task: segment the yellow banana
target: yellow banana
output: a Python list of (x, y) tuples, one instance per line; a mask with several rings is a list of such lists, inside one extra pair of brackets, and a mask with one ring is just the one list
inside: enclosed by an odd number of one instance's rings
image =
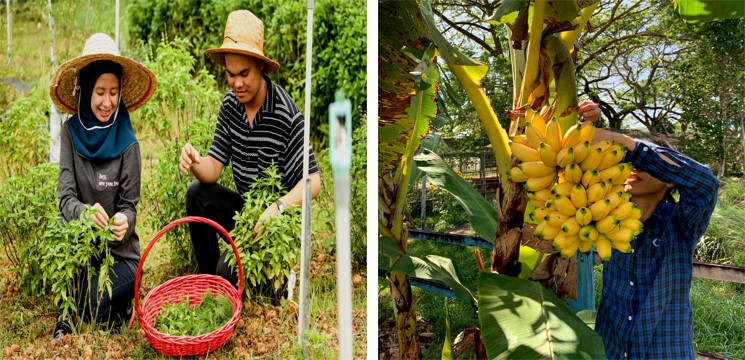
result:
[(585, 208), (588, 204), (588, 199), (585, 187), (580, 184), (575, 184), (571, 189), (571, 191), (569, 195), (572, 202), (577, 208)]
[(526, 182), (525, 189), (529, 191), (538, 191), (550, 187), (556, 180), (557, 175), (555, 170), (549, 174), (542, 177), (533, 177), (529, 178)]
[(627, 228), (631, 230), (634, 235), (639, 234), (642, 232), (643, 228), (643, 223), (636, 219), (628, 218), (620, 221), (620, 226), (623, 228)]
[(545, 134), (546, 128), (546, 122), (541, 115), (530, 108), (526, 106), (525, 117), (526, 121), (532, 123), (541, 134)]
[(557, 172), (555, 167), (546, 166), (541, 160), (538, 161), (524, 162), (518, 165), (518, 168), (520, 168), (524, 174), (530, 177), (541, 177)]
[(535, 207), (528, 215), (531, 221), (538, 223), (543, 221), (544, 217), (548, 214), (548, 210), (544, 207)]
[(619, 164), (614, 166), (613, 166), (598, 172), (599, 176), (603, 181), (611, 179), (620, 174), (623, 168), (623, 165)]
[[(625, 190), (625, 185), (618, 184), (618, 185), (611, 185), (610, 190), (608, 191), (609, 195), (610, 193), (619, 192), (624, 192)], [(612, 182), (610, 183), (612, 184)]]
[(635, 207), (634, 203), (630, 202), (626, 201), (628, 202), (623, 202), (620, 204), (614, 209), (610, 211), (609, 215), (612, 215), (616, 217), (621, 220), (628, 218), (631, 213), (631, 212)]
[(609, 260), (612, 252), (610, 240), (603, 234), (599, 234), (598, 238), (595, 240), (595, 244), (598, 254), (601, 259), (605, 261)]
[(561, 231), (566, 235), (577, 235), (581, 227), (581, 225), (577, 222), (576, 217), (571, 217), (566, 221), (562, 224)]
[(582, 141), (587, 141), (592, 142), (595, 132), (595, 127), (593, 123), (592, 123), (586, 122), (588, 123), (583, 124), (580, 129), (581, 133), (581, 137)]
[(559, 212), (565, 215), (574, 217), (577, 209), (576, 208), (571, 201), (569, 197), (564, 195), (556, 194), (553, 202)]
[(627, 228), (621, 227), (615, 231), (610, 233), (606, 233), (607, 238), (612, 241), (617, 242), (629, 242), (633, 240), (635, 236), (631, 230)]
[(559, 232), (553, 239), (552, 245), (558, 250), (561, 250), (565, 248), (569, 245), (572, 238), (571, 236), (566, 236), (566, 234)]
[(558, 153), (556, 158), (556, 162), (559, 167), (565, 167), (571, 163), (572, 163), (574, 157), (573, 152), (573, 148), (562, 148)]
[(574, 184), (570, 182), (562, 182), (564, 183), (559, 183), (554, 185), (551, 190), (551, 193), (554, 195), (558, 194), (566, 196), (570, 196)]
[(552, 195), (550, 190), (548, 189), (544, 189), (534, 192), (527, 192), (527, 196), (528, 200), (536, 200), (544, 202), (544, 203), (550, 199)]
[(619, 164), (619, 166), (623, 166), (623, 168), (621, 172), (613, 178), (612, 179), (613, 184), (624, 184), (633, 169), (631, 164), (629, 163), (622, 163), (624, 164)]
[(509, 179), (514, 182), (524, 182), (526, 181), (530, 178), (521, 171), (518, 167), (514, 167), (510, 169), (509, 174)]
[(567, 236), (567, 246), (562, 249), (561, 252), (561, 256), (566, 259), (570, 258), (577, 252), (579, 244), (579, 240), (577, 236), (570, 236), (572, 237)]
[[(605, 184), (605, 194), (603, 195), (604, 199), (606, 197), (613, 192), (613, 188), (612, 181), (609, 179), (602, 182), (606, 183)], [(621, 191), (622, 193), (622, 190), (615, 190), (617, 191)]]
[(594, 146), (591, 147), (596, 148), (600, 148), (604, 154), (614, 143), (612, 140), (603, 140), (605, 141), (600, 141), (592, 145)]
[(618, 143), (612, 142), (612, 145), (605, 150), (604, 152), (608, 152), (614, 150), (618, 151), (624, 154), (625, 156), (625, 148), (622, 144)]
[(591, 225), (586, 225), (581, 228), (579, 232), (579, 236), (581, 241), (586, 241), (593, 242), (598, 238), (599, 234), (598, 230), (594, 226), (590, 224)]
[(540, 161), (542, 159), (539, 155), (538, 151), (526, 145), (514, 141), (510, 142), (510, 146), (512, 153), (516, 158), (522, 162)]
[(558, 154), (562, 148), (562, 142), (559, 122), (555, 120), (550, 120), (546, 125), (545, 139), (547, 144), (553, 148)]
[(603, 182), (599, 182), (587, 188), (587, 198), (589, 203), (594, 203), (604, 198), (606, 193), (606, 184)]
[(561, 233), (561, 229), (557, 227), (550, 226), (547, 222), (541, 222), (536, 229), (534, 233), (538, 237), (543, 240), (550, 240), (554, 239), (557, 235)]
[(580, 238), (578, 247), (578, 251), (585, 253), (589, 252), (592, 248), (594, 241), (590, 241), (582, 240), (581, 235)]
[(585, 207), (580, 207), (582, 208), (578, 208), (577, 212), (575, 213), (575, 217), (580, 225), (584, 226), (588, 224), (592, 221), (592, 215), (589, 209)]
[(545, 142), (544, 135), (540, 133), (537, 127), (528, 122), (526, 124), (525, 133), (530, 147), (538, 150), (540, 143)]
[(586, 158), (589, 153), (591, 149), (590, 145), (588, 141), (584, 141), (577, 144), (577, 145), (573, 146), (574, 152), (574, 157), (573, 162), (576, 163), (580, 163)]
[(600, 233), (607, 234), (615, 232), (620, 229), (620, 222), (617, 217), (611, 216), (606, 216), (600, 220), (595, 223), (596, 228)]
[(616, 150), (612, 150), (607, 152), (602, 155), (600, 163), (598, 165), (597, 170), (600, 171), (604, 170), (616, 165), (623, 159), (624, 153), (620, 151)]
[(623, 197), (625, 193), (623, 192), (615, 192), (610, 194), (605, 198), (610, 201), (609, 202), (609, 211), (613, 211), (611, 210), (614, 209), (624, 201)]
[(602, 152), (600, 148), (592, 148), (586, 158), (579, 164), (583, 171), (596, 170), (600, 164), (600, 162), (602, 159)]
[(607, 198), (602, 200), (594, 203), (589, 208), (592, 214), (593, 221), (598, 221), (604, 218), (609, 212), (613, 208), (610, 208), (610, 202)]
[(574, 147), (580, 143), (582, 139), (581, 137), (581, 133), (579, 124), (575, 124), (569, 128), (563, 137), (563, 142), (562, 146), (565, 148)]
[(525, 145), (528, 144), (526, 135), (522, 134), (520, 134), (512, 137), (511, 141), (517, 143)]
[(564, 172), (565, 176), (568, 181), (576, 184), (581, 182), (582, 177), (584, 173), (583, 172), (579, 166), (580, 165), (574, 164), (569, 164), (564, 170)]
[(597, 171), (593, 169), (584, 172), (581, 179), (581, 184), (585, 186), (585, 187), (589, 187), (599, 182), (601, 180)]
[(550, 211), (544, 218), (545, 221), (551, 226), (558, 228), (560, 228), (563, 223), (571, 217), (561, 213), (558, 211)]
[(627, 218), (632, 218), (638, 220), (642, 217), (643, 213), (643, 211), (642, 210), (638, 208), (633, 208), (635, 209), (632, 209)]
[(554, 167), (557, 165), (557, 152), (550, 146), (545, 143), (541, 143), (537, 152), (541, 161), (547, 166)]
[(629, 253), (633, 252), (633, 250), (629, 242), (623, 242), (611, 241), (611, 246), (619, 251), (623, 253)]

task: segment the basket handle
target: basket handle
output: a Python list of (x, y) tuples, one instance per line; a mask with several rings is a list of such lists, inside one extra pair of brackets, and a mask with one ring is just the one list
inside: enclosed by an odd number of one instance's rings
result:
[(238, 250), (231, 237), (227, 231), (219, 224), (211, 219), (195, 216), (190, 216), (174, 220), (159, 231), (148, 245), (143, 253), (137, 269), (135, 281), (135, 291), (134, 295), (135, 305), (127, 327), (131, 328), (136, 313), (140, 306), (139, 297), (139, 287), (141, 275), (145, 260), (149, 252), (156, 242), (168, 231), (178, 225), (192, 222), (210, 225), (220, 232), (229, 243), (233, 250), (236, 257), (238, 268), (238, 294), (243, 294), (243, 271)]

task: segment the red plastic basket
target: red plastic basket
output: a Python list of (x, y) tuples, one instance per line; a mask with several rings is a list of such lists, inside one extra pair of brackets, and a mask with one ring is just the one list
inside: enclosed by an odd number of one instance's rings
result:
[[(215, 350), (228, 341), (238, 320), (242, 307), (243, 279), (243, 271), (237, 248), (232, 239), (225, 229), (217, 223), (209, 219), (201, 217), (186, 217), (172, 222), (158, 232), (145, 250), (139, 263), (135, 281), (135, 311), (127, 327), (131, 327), (136, 313), (138, 322), (156, 351), (169, 356), (187, 356), (202, 355)], [(152, 289), (145, 297), (142, 303), (139, 302), (139, 290), (140, 278), (144, 263), (150, 250), (159, 239), (168, 231), (178, 225), (190, 222), (196, 222), (210, 225), (215, 228), (227, 239), (233, 250), (237, 260), (239, 285), (237, 289), (221, 276), (203, 274), (182, 276), (170, 280)], [(220, 294), (225, 296), (231, 301), (233, 308), (233, 317), (221, 327), (209, 333), (196, 336), (175, 336), (162, 333), (153, 327), (155, 318), (162, 310), (161, 306), (188, 297), (191, 306), (199, 305), (202, 297), (209, 290), (216, 296)]]

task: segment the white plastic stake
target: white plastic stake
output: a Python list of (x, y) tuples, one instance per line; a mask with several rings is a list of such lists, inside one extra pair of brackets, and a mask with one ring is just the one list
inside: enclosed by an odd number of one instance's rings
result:
[(352, 108), (349, 100), (344, 98), (343, 91), (339, 90), (336, 94), (336, 101), (329, 106), (330, 162), (333, 169), (334, 177), (335, 210), (337, 290), (339, 349), (339, 359), (353, 359), (352, 294), (351, 242), (350, 235), (350, 172), (352, 153), (351, 113)]

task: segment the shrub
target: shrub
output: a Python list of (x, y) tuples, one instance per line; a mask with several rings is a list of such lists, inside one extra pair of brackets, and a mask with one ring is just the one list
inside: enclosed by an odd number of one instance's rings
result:
[(26, 292), (33, 295), (44, 291), (39, 276), (41, 272), (39, 261), (43, 253), (40, 248), (44, 234), (48, 231), (48, 223), (44, 220), (49, 216), (59, 217), (58, 202), (56, 190), (59, 171), (57, 164), (46, 163), (30, 168), (24, 176), (17, 176), (6, 179), (0, 186), (0, 219), (0, 241), (3, 245), (5, 256), (10, 262), (11, 270), (19, 275), (20, 286)]
[[(296, 265), (299, 259), (301, 224), (301, 206), (289, 206), (285, 208), (283, 213), (266, 221), (260, 226), (260, 230), (254, 233), (254, 229), (261, 215), (266, 208), (282, 196), (286, 191), (281, 184), (281, 178), (274, 164), (264, 171), (264, 176), (254, 182), (244, 196), (246, 202), (241, 212), (234, 216), (236, 223), (230, 234), (234, 240), (239, 253), (243, 268), (246, 291), (249, 296), (267, 296), (275, 300), (279, 300), (292, 268)], [(235, 272), (237, 262), (233, 256), (227, 256), (227, 263)]]
[[(205, 66), (213, 76), (226, 86), (224, 69), (205, 59), (204, 50), (220, 46), (227, 17), (232, 10), (248, 9), (265, 22), (264, 51), (267, 56), (279, 62), (282, 68), (271, 75), (274, 82), (283, 86), (302, 109), (304, 100), (305, 55), (307, 11), (304, 2), (244, 0), (201, 2), (186, 0), (134, 0), (129, 10), (132, 22), (131, 29), (132, 38), (139, 38), (151, 42), (160, 40), (163, 34), (169, 41), (182, 36), (195, 46), (189, 51), (201, 66)], [(334, 92), (341, 87), (353, 102), (355, 127), (365, 106), (366, 92), (366, 10), (365, 1), (323, 0), (316, 2), (314, 15), (312, 107), (311, 132), (315, 140), (327, 133), (328, 106), (334, 99)]]
[[(41, 275), (44, 289), (50, 286), (54, 301), (61, 311), (60, 318), (69, 321), (77, 315), (83, 315), (78, 313), (76, 298), (85, 298), (89, 295), (80, 293), (80, 281), (87, 281), (89, 285), (93, 275), (100, 271), (100, 275), (96, 295), (100, 300), (105, 290), (111, 296), (112, 291), (109, 270), (114, 265), (114, 259), (109, 250), (109, 241), (114, 241), (113, 228), (109, 225), (104, 228), (97, 226), (90, 217), (92, 207), (86, 205), (86, 209), (79, 219), (68, 221), (61, 225), (57, 216), (48, 216), (48, 230), (44, 237), (44, 241), (41, 247), (40, 269), (44, 269)], [(91, 263), (94, 258), (100, 259), (100, 269), (93, 267)], [(87, 274), (86, 279), (79, 279), (83, 274)], [(86, 286), (88, 293), (93, 290)], [(95, 313), (98, 309), (89, 309)]]
[(47, 114), (50, 104), (46, 92), (36, 86), (28, 95), (13, 102), (8, 110), (0, 120), (0, 133), (4, 134), (0, 138), (0, 146), (3, 150), (0, 160), (0, 177), (6, 177), (23, 174), (30, 168), (47, 161), (49, 153), (49, 132), (47, 128), (49, 123)]

